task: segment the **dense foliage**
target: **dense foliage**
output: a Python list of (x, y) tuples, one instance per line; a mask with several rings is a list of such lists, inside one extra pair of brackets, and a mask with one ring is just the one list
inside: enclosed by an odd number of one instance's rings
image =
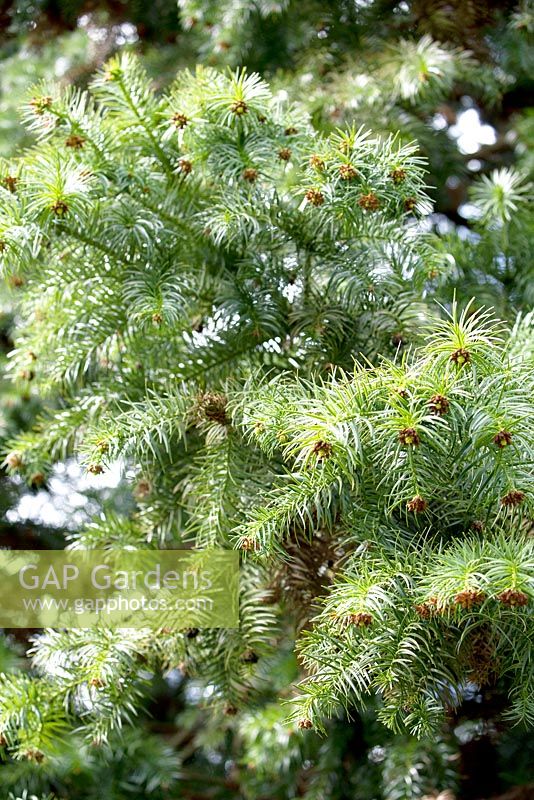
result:
[[(490, 797), (500, 770), (504, 786), (532, 781), (521, 733), (534, 723), (532, 652), (534, 583), (532, 536), (533, 366), (530, 163), (520, 143), (528, 139), (529, 117), (522, 118), (505, 161), (474, 180), (464, 171), (464, 205), (447, 208), (445, 176), (459, 164), (457, 148), (428, 124), (437, 107), (468, 90), (496, 104), (509, 54), (530, 24), (529, 10), (488, 12), (489, 38), (480, 35), (478, 17), (439, 44), (432, 19), (415, 35), (402, 14), (377, 3), (336, 32), (335, 43), (305, 26), (298, 8), (248, 10), (248, 4), (184, 4), (182, 21), (199, 53), (223, 29), (233, 45), (220, 48), (223, 59), (272, 68), (251, 46), (258, 21), (274, 34), (286, 19), (279, 61), (291, 73), (269, 85), (251, 70), (203, 66), (180, 72), (166, 91), (157, 94), (140, 60), (128, 52), (114, 56), (92, 77), (88, 91), (44, 80), (32, 89), (22, 108), (32, 143), (22, 155), (0, 161), (0, 264), (12, 301), (9, 369), (15, 392), (41, 405), (36, 424), (10, 418), (5, 433), (6, 473), (36, 490), (46, 485), (56, 465), (75, 456), (93, 477), (120, 466), (131, 497), (117, 514), (114, 502), (87, 526), (69, 531), (69, 548), (237, 547), (242, 553), (241, 628), (151, 632), (94, 630), (46, 631), (34, 636), (31, 669), (20, 670), (12, 641), (1, 651), (0, 726), (5, 791), (85, 797), (189, 797), (417, 798)], [(493, 769), (470, 786), (468, 751), (477, 741), (499, 743)], [(329, 61), (322, 79), (306, 76), (306, 58), (316, 64)], [(356, 73), (347, 42), (366, 54)], [(299, 64), (292, 49), (307, 36), (310, 44)], [(391, 41), (384, 49), (367, 35), (378, 18), (377, 38)], [(509, 37), (494, 62), (488, 62), (489, 48)], [(349, 12), (333, 3), (331, 15)]]

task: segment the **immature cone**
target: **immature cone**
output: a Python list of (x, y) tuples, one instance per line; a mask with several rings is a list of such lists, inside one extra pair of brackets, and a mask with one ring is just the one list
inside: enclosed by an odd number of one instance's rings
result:
[(349, 623), (358, 627), (367, 627), (371, 625), (373, 621), (373, 618), (371, 614), (364, 612), (360, 612), (349, 615)]
[(512, 434), (504, 430), (502, 430), (496, 434), (493, 439), (493, 443), (498, 447), (502, 449), (510, 445), (512, 441)]
[(258, 177), (258, 171), (253, 168), (246, 168), (242, 174), (243, 179), (250, 183), (254, 183)]
[(138, 482), (134, 489), (134, 496), (138, 499), (143, 499), (147, 497), (150, 493), (152, 488), (149, 479), (141, 478)]
[(450, 405), (448, 399), (442, 395), (436, 394), (431, 397), (428, 403), (433, 413), (441, 416), (447, 413)]
[(517, 490), (512, 490), (500, 499), (501, 505), (507, 507), (512, 507), (520, 505), (524, 501), (525, 497), (524, 492)]
[(68, 213), (69, 209), (68, 205), (63, 201), (59, 200), (52, 204), (50, 209), (56, 216), (61, 217), (65, 216)]
[(104, 468), (100, 464), (96, 463), (92, 463), (87, 467), (87, 471), (92, 474), (97, 475), (101, 474), (104, 472)]
[(80, 149), (84, 148), (85, 140), (83, 137), (73, 134), (65, 140), (65, 146), (69, 148), (76, 149)]
[(1, 732), (0, 734), (0, 747), (5, 747), (7, 744), (8, 743), (6, 738), (5, 737)]
[(30, 102), (30, 106), (32, 107), (36, 114), (41, 115), (45, 113), (46, 111), (51, 109), (53, 100), (51, 96), (44, 96), (40, 97), (34, 97)]
[(462, 366), (470, 361), (471, 357), (470, 352), (463, 348), (459, 348), (451, 354), (450, 359), (459, 366)]
[(407, 502), (407, 510), (413, 513), (421, 513), (425, 511), (428, 507), (428, 503), (424, 498), (419, 495), (415, 495), (411, 500)]
[(497, 599), (503, 604), (512, 607), (519, 607), (526, 606), (529, 602), (529, 597), (524, 593), (515, 589), (508, 589), (497, 595)]
[(358, 175), (357, 170), (350, 164), (344, 164), (339, 167), (339, 174), (342, 180), (349, 181), (355, 179)]
[(405, 170), (401, 168), (397, 168), (390, 172), (390, 176), (395, 184), (399, 184), (403, 182), (406, 178), (407, 174)]
[(485, 525), (483, 521), (481, 520), (473, 520), (470, 526), (470, 529), (478, 533), (480, 533), (484, 531)]
[(238, 710), (235, 706), (231, 705), (227, 705), (224, 709), (224, 714), (227, 716), (233, 716), (237, 715), (238, 711)]
[(289, 136), (297, 134), (298, 132), (297, 128), (293, 127), (287, 127), (284, 132), (286, 136)]
[(18, 180), (16, 177), (8, 175), (9, 176), (5, 176), (2, 182), (6, 189), (8, 189), (13, 194), (16, 190)]
[(199, 633), (200, 632), (198, 628), (189, 628), (185, 630), (185, 634), (186, 638), (191, 639), (193, 639), (197, 637)]
[(278, 158), (283, 161), (289, 161), (291, 157), (292, 153), (291, 149), (287, 147), (282, 147), (278, 152)]
[(298, 728), (301, 729), (310, 729), (314, 726), (312, 722), (309, 718), (305, 718), (298, 721)]
[(227, 398), (223, 393), (206, 392), (198, 397), (198, 403), (199, 410), (204, 418), (209, 421), (216, 422), (222, 425), (228, 425), (230, 421), (226, 413), (227, 403)]
[(418, 432), (413, 428), (405, 428), (399, 432), (398, 436), (399, 440), (403, 445), (417, 447), (420, 443), (420, 438)]
[(231, 104), (230, 109), (233, 113), (239, 116), (243, 115), (248, 113), (248, 107), (245, 101), (241, 100), (237, 100)]
[(318, 440), (314, 445), (312, 449), (312, 453), (317, 456), (317, 460), (322, 460), (326, 459), (330, 457), (332, 453), (332, 445), (327, 442), (322, 440)]
[(471, 608), (482, 604), (486, 598), (485, 593), (477, 589), (465, 589), (457, 594), (454, 599), (454, 602), (466, 610), (470, 610)]
[(258, 662), (259, 658), (257, 654), (252, 650), (249, 650), (244, 653), (242, 657), (242, 661), (245, 663), (254, 664)]
[(45, 477), (44, 473), (39, 471), (34, 473), (30, 477), (30, 485), (35, 488), (37, 488), (43, 485), (45, 481)]
[(252, 537), (244, 537), (241, 541), (241, 549), (245, 551), (256, 551), (260, 549), (260, 545), (257, 539)]
[(417, 200), (413, 197), (409, 197), (404, 200), (404, 207), (405, 211), (410, 212), (415, 208), (417, 204)]
[(6, 456), (5, 463), (10, 469), (16, 470), (20, 468), (23, 463), (22, 459), (21, 454), (15, 451), (12, 451)]
[(321, 171), (325, 169), (325, 164), (324, 159), (317, 155), (312, 155), (309, 160), (309, 165), (313, 168)]
[(438, 613), (438, 601), (437, 597), (431, 597), (427, 599), (427, 600), (420, 604), (416, 604), (414, 608), (416, 612), (422, 619), (426, 619), (430, 618), (434, 616)]
[(189, 121), (188, 117), (182, 113), (175, 113), (172, 117), (172, 121), (177, 129), (181, 129), (185, 128)]
[(185, 175), (189, 175), (192, 171), (193, 167), (192, 162), (187, 159), (183, 158), (179, 159), (178, 163), (181, 173)]
[(312, 188), (306, 191), (305, 198), (314, 206), (318, 207), (323, 204), (325, 199), (323, 193), (319, 190)]
[(378, 210), (380, 206), (380, 202), (378, 198), (373, 192), (366, 194), (361, 196), (358, 201), (358, 205), (364, 210), (370, 211), (374, 211)]
[(428, 604), (423, 603), (421, 604), (415, 604), (414, 608), (416, 612), (422, 619), (426, 619), (431, 617), (432, 611)]

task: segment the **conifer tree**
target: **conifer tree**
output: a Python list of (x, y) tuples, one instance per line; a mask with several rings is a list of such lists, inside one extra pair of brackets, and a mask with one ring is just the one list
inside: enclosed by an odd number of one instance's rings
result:
[[(180, 73), (167, 92), (156, 94), (139, 60), (127, 53), (107, 61), (86, 92), (44, 83), (31, 91), (24, 117), (37, 142), (23, 157), (0, 162), (0, 265), (18, 297), (11, 372), (17, 387), (38, 392), (46, 405), (36, 427), (11, 439), (6, 450), (6, 470), (33, 485), (45, 481), (56, 461), (75, 455), (94, 476), (120, 461), (136, 504), (129, 517), (109, 513), (69, 538), (72, 548), (228, 548), (242, 551), (240, 629), (142, 632), (101, 630), (45, 631), (35, 637), (31, 674), (6, 670), (1, 680), (0, 733), (10, 790), (97, 797), (107, 779), (110, 798), (127, 789), (140, 795), (202, 797), (203, 769), (212, 773), (215, 797), (366, 797), (451, 797), (459, 781), (451, 723), (471, 701), (490, 709), (501, 725), (533, 725), (532, 388), (534, 342), (524, 247), (532, 227), (528, 206), (530, 186), (524, 168), (502, 168), (475, 182), (470, 199), (479, 216), (476, 239), (429, 234), (428, 164), (405, 134), (377, 134), (349, 123), (333, 131), (316, 132), (304, 103), (292, 103), (252, 72), (201, 67)], [(180, 765), (156, 736), (142, 740), (136, 728), (160, 675), (170, 675), (185, 695), (196, 696), (194, 721), (184, 713), (184, 730), (206, 720), (206, 748), (194, 755), (201, 777), (191, 767), (186, 736)], [(356, 757), (346, 742), (348, 729), (357, 740)], [(218, 773), (212, 752), (229, 761)], [(64, 743), (76, 727), (78, 739), (71, 749)]]

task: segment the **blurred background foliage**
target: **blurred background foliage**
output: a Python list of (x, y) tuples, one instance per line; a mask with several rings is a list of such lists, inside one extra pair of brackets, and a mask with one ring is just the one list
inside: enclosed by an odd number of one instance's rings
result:
[[(452, 285), (461, 286), (464, 300), (475, 294), (507, 319), (533, 306), (532, 225), (516, 224), (514, 209), (498, 209), (499, 182), (531, 176), (534, 165), (529, 145), (533, 138), (534, 8), (530, 2), (489, 2), (474, 0), (192, 0), (110, 0), (0, 0), (0, 156), (8, 159), (32, 143), (18, 116), (33, 83), (45, 78), (84, 87), (95, 70), (117, 50), (130, 49), (140, 53), (157, 89), (166, 85), (181, 68), (199, 63), (232, 67), (243, 64), (267, 77), (277, 90), (306, 107), (319, 130), (362, 124), (378, 133), (398, 132), (405, 141), (416, 139), (429, 165), (428, 182), (436, 210), (424, 223), (451, 263), (449, 273), (436, 277), (435, 296), (444, 303), (451, 299)], [(296, 737), (281, 724), (286, 712), (275, 700), (297, 673), (291, 647), (294, 631), (287, 630), (288, 648), (266, 662), (264, 706), (234, 723), (224, 718), (212, 720), (203, 709), (203, 691), (176, 666), (165, 678), (155, 679), (145, 718), (108, 749), (87, 747), (74, 740), (55, 760), (41, 766), (28, 762), (0, 762), (1, 797), (120, 798), (285, 798), (438, 799), (427, 791), (441, 774), (441, 784), (451, 787), (438, 800), (494, 798), (521, 800), (534, 797), (534, 744), (520, 731), (500, 731), (490, 702), (481, 718), (476, 696), (465, 704), (442, 741), (421, 743), (391, 734), (368, 717), (332, 722), (327, 739), (314, 735)], [(57, 465), (45, 485), (37, 474), (29, 487), (4, 475), (0, 480), (0, 547), (63, 547), (67, 532), (98, 516), (103, 508), (125, 512), (133, 500), (119, 479), (120, 467), (104, 476), (86, 476), (74, 461)], [(11, 346), (10, 331), (17, 312), (17, 281), (0, 286), (0, 441), (33, 427), (41, 405), (30, 383), (15, 386), (1, 377)], [(31, 632), (17, 631), (0, 638), (0, 671), (22, 670)], [(477, 186), (491, 175), (494, 206), (486, 208), (477, 203)], [(505, 243), (501, 227), (488, 224), (488, 216), (508, 213)]]

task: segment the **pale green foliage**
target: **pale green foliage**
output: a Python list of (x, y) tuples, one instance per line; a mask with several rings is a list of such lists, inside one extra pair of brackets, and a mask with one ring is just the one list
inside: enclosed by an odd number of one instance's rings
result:
[(430, 36), (426, 35), (417, 41), (401, 40), (390, 46), (384, 59), (385, 65), (383, 77), (391, 81), (394, 96), (413, 102), (430, 93), (438, 95), (450, 89), (462, 70), (463, 62), (469, 62), (469, 55), (464, 51), (458, 51), (433, 41)]
[[(2, 787), (7, 793), (8, 800), (54, 800), (58, 796), (56, 790), (52, 796), (46, 793), (51, 783), (61, 791), (67, 787), (79, 797), (82, 792), (85, 799), (96, 800), (104, 796), (108, 800), (121, 800), (124, 796), (136, 793), (160, 799), (176, 784), (180, 765), (175, 752), (155, 736), (144, 731), (131, 728), (114, 737), (112, 748), (85, 743), (78, 735), (72, 735), (61, 743), (61, 753), (55, 759), (37, 764), (25, 761), (15, 761), (3, 770)], [(74, 775), (76, 786), (71, 784)]]
[[(320, 384), (278, 379), (245, 392), (244, 422), (251, 435), (270, 456), (280, 450), (292, 473), (279, 483), (239, 531), (241, 543), (255, 541), (254, 551), (271, 551), (303, 529), (336, 528), (342, 515), (349, 539), (361, 546), (344, 562), (339, 585), (333, 589), (304, 651), (306, 664), (315, 674), (306, 684), (299, 715), (320, 723), (320, 716), (377, 690), (385, 700), (381, 719), (397, 730), (402, 722), (415, 734), (429, 733), (439, 722), (446, 705), (456, 705), (466, 683), (477, 680), (474, 664), (461, 659), (461, 643), (481, 626), (490, 642), (495, 639), (495, 660), (511, 682), (511, 716), (531, 721), (533, 708), (518, 694), (530, 679), (530, 612), (507, 606), (506, 591), (519, 592), (527, 606), (534, 598), (534, 566), (532, 544), (522, 532), (532, 503), (532, 366), (500, 345), (495, 326), (486, 313), (454, 315), (437, 324), (422, 356), (367, 369)], [(462, 612), (461, 592), (472, 589), (484, 594), (476, 608)], [(420, 619), (416, 607), (436, 603), (439, 624)], [(484, 530), (485, 541), (468, 537), (473, 524)], [(360, 614), (370, 615), (362, 627), (346, 621)], [(468, 538), (441, 548), (463, 532)], [(458, 363), (457, 353), (465, 353), (465, 364)], [(443, 645), (434, 647), (441, 635)]]
[[(28, 115), (40, 141), (21, 160), (0, 164), (0, 262), (3, 273), (20, 287), (12, 371), (17, 381), (50, 396), (50, 405), (34, 430), (11, 442), (10, 472), (46, 476), (55, 462), (74, 453), (95, 475), (117, 460), (129, 471), (138, 507), (130, 520), (107, 514), (71, 538), (70, 547), (242, 547), (241, 623), (237, 630), (47, 632), (34, 641), (35, 677), (3, 678), (6, 702), (0, 727), (17, 759), (53, 750), (56, 738), (78, 723), (89, 738), (103, 743), (135, 715), (154, 672), (185, 669), (216, 714), (255, 704), (269, 680), (269, 658), (297, 626), (290, 591), (293, 568), (319, 610), (299, 646), (309, 674), (293, 713), (306, 729), (344, 706), (374, 702), (378, 718), (394, 730), (407, 729), (418, 736), (439, 730), (446, 708), (459, 703), (468, 683), (477, 681), (470, 653), (474, 635), (485, 631), (498, 655), (495, 664), (510, 696), (509, 716), (531, 721), (527, 648), (533, 593), (531, 555), (524, 522), (532, 505), (532, 334), (527, 316), (510, 334), (477, 304), (440, 310), (430, 297), (447, 260), (417, 222), (429, 211), (424, 166), (416, 148), (394, 136), (378, 138), (355, 126), (323, 137), (313, 131), (304, 112), (273, 93), (258, 76), (203, 69), (180, 75), (165, 96), (155, 94), (138, 61), (128, 54), (105, 65), (86, 94), (42, 86), (33, 94)], [(445, 49), (424, 40), (416, 56), (448, 86), (451, 60)], [(308, 572), (298, 561), (299, 549), (331, 546), (343, 555), (339, 564), (327, 555)], [(325, 797), (332, 780), (326, 768), (308, 797)], [(466, 608), (456, 599), (468, 590), (483, 593), (482, 602)], [(512, 605), (508, 591), (528, 602)], [(512, 181), (511, 190), (523, 198), (523, 188)], [(272, 737), (284, 736), (274, 719)], [(40, 716), (21, 709), (43, 706)], [(415, 608), (431, 604), (427, 618)]]
[(522, 174), (515, 170), (507, 168), (502, 168), (493, 172), (488, 176), (483, 176), (473, 188), (471, 194), (473, 201), (479, 208), (484, 221), (498, 223), (502, 225), (510, 222), (513, 216), (522, 211), (522, 207), (528, 202), (532, 187)]

